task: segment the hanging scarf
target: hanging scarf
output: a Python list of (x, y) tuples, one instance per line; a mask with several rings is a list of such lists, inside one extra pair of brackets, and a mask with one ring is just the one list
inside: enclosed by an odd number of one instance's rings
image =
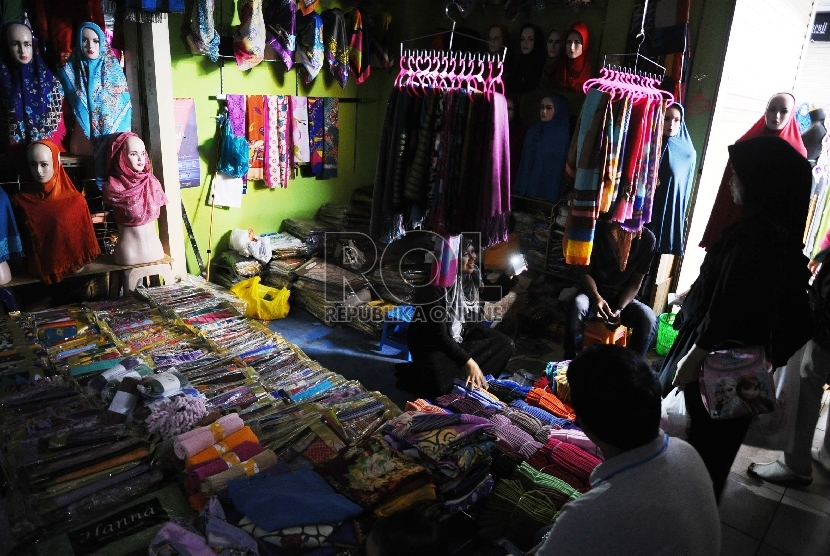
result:
[[(87, 137), (92, 141), (94, 149), (95, 175), (100, 189), (105, 178), (107, 141), (109, 134), (131, 130), (132, 108), (126, 78), (120, 64), (113, 54), (110, 46), (101, 28), (93, 23), (85, 23), (78, 29), (76, 46), (67, 63), (58, 74), (67, 99), (79, 124)], [(93, 60), (86, 59), (83, 53), (82, 34), (84, 29), (92, 29), (97, 34), (99, 41), (99, 57)]]
[(296, 11), (297, 5), (295, 0), (273, 0), (265, 7), (264, 19), (266, 27), (266, 34), (269, 45), (273, 48), (279, 57), (285, 64), (288, 70), (293, 69), (296, 44)]
[(265, 184), (268, 188), (273, 189), (281, 186), (280, 163), (279, 159), (280, 143), (278, 118), (279, 114), (279, 107), (277, 97), (273, 95), (265, 96), (265, 114), (264, 137), (265, 150), (264, 157), (265, 162), (264, 173)]
[(319, 0), (296, 0), (298, 7), (302, 14), (302, 15), (307, 16), (313, 12), (316, 8), (319, 3)]
[(129, 138), (139, 136), (130, 132), (118, 134), (109, 147), (108, 168), (109, 178), (103, 188), (104, 202), (113, 209), (117, 225), (132, 227), (141, 226), (158, 219), (161, 206), (167, 205), (167, 198), (159, 181), (153, 174), (150, 159), (145, 151), (145, 167), (141, 172), (137, 172), (130, 166), (127, 144)]
[(308, 111), (308, 98), (299, 96), (290, 97), (292, 106), (293, 154), (295, 164), (301, 164), (310, 162), (309, 120)]
[(547, 54), (544, 34), (539, 26), (532, 24), (527, 24), (522, 27), (522, 31), (529, 29), (533, 29), (534, 39), (533, 49), (525, 55), (518, 46), (512, 69), (506, 77), (505, 85), (509, 93), (520, 95), (533, 90), (538, 86)]
[(348, 27), (349, 31), (349, 63), (356, 83), (361, 84), (369, 77), (371, 70), (369, 62), (369, 52), (370, 38), (368, 29), (365, 26), (363, 13), (358, 7), (348, 13), (349, 21)]
[[(62, 0), (58, 1), (42, 0), (30, 0), (27, 4), (28, 13), (36, 35), (48, 45), (51, 56), (47, 60), (53, 68), (63, 66), (77, 47), (73, 37), (73, 29), (81, 27), (90, 22), (101, 28), (105, 27), (104, 17), (100, 0)], [(101, 51), (103, 51), (105, 41), (101, 40)], [(77, 29), (79, 37), (81, 29)]]
[(321, 175), (323, 168), (323, 161), (324, 111), (323, 107), (324, 99), (320, 97), (313, 98), (309, 97), (308, 102), (309, 126), (310, 156), (311, 170), (313, 175), (317, 176)]
[(339, 9), (331, 9), (322, 12), (323, 25), (325, 40), (325, 57), (332, 74), (341, 87), (345, 89), (349, 73), (349, 45), (346, 33), (345, 18), (344, 12)]
[(185, 9), (185, 5), (184, 0), (126, 0), (126, 6), (127, 10), (126, 17), (127, 20), (142, 23), (159, 23), (164, 21), (164, 13), (184, 13)]
[[(727, 163), (724, 173), (700, 246), (708, 249), (721, 235), (724, 229), (736, 221), (741, 212), (741, 206), (734, 203), (729, 186), (732, 175), (731, 164)], [(771, 130), (767, 128), (764, 115), (740, 138), (736, 142), (759, 136), (776, 136), (785, 140), (806, 157), (807, 152), (800, 134), (800, 129), (796, 119), (792, 114), (789, 120), (782, 130)], [(785, 94), (792, 97), (789, 93), (777, 93), (770, 98), (770, 100), (778, 95)], [(795, 111), (795, 100), (793, 96), (793, 111)]]
[(513, 188), (514, 194), (556, 202), (562, 193), (560, 187), (570, 141), (568, 104), (566, 100), (557, 94), (549, 93), (540, 98), (552, 99), (554, 106), (554, 115), (550, 122), (537, 122), (526, 134), (516, 181)]
[(380, 67), (388, 71), (392, 69), (393, 64), (389, 54), (390, 50), (390, 42), (389, 29), (392, 19), (391, 13), (386, 12), (382, 12), (379, 17), (379, 21), (374, 28), (375, 32), (371, 38), (372, 54), (370, 66)]
[(61, 165), (57, 146), (49, 140), (41, 140), (31, 144), (43, 144), (51, 150), (54, 174), (47, 184), (37, 184), (29, 186), (15, 196), (14, 201), (26, 216), (26, 227), (31, 243), (29, 261), (29, 270), (48, 284), (60, 282), (67, 274), (77, 271), (101, 253), (94, 232), (88, 207), (84, 196), (78, 191)]
[(680, 110), (681, 118), (680, 129), (675, 136), (665, 138), (659, 170), (659, 182), (655, 194), (652, 219), (649, 227), (655, 235), (656, 241), (655, 249), (658, 253), (673, 254), (683, 256), (685, 247), (685, 220), (689, 197), (694, 180), (696, 152), (685, 122), (685, 111), (680, 104), (675, 103), (670, 106)]
[(296, 24), (297, 32), (297, 46), (295, 54), (295, 62), (303, 64), (307, 73), (305, 81), (308, 85), (314, 80), (322, 68), (324, 55), (323, 32), (323, 25), (322, 18), (316, 13), (306, 16), (298, 15)]
[(262, 9), (262, 0), (240, 0), (237, 7), (240, 21), (240, 25), (234, 27), (234, 38), (233, 47), (237, 65), (240, 71), (246, 71), (256, 66), (263, 60), (266, 37), (265, 26)]
[(339, 131), (338, 127), (339, 107), (339, 99), (336, 97), (324, 97), (324, 124), (323, 147), (323, 170), (318, 179), (329, 179), (337, 177), (338, 171), (339, 143)]
[(251, 95), (247, 97), (246, 114), (247, 123), (246, 126), (246, 137), (248, 141), (249, 149), (249, 161), (248, 180), (264, 180), (264, 97), (261, 95)]
[(583, 44), (583, 52), (581, 56), (575, 59), (571, 59), (566, 54), (560, 57), (559, 65), (553, 70), (553, 85), (555, 88), (578, 93), (583, 93), (583, 85), (591, 76), (591, 63), (589, 51), (589, 34), (587, 25), (583, 22), (578, 22), (568, 29), (563, 38), (563, 42), (573, 32), (577, 33), (581, 36)]
[(0, 119), (7, 119), (8, 139), (9, 145), (20, 144), (28, 145), (32, 141), (50, 137), (58, 129), (61, 119), (61, 108), (63, 97), (63, 89), (41, 57), (37, 40), (32, 36), (32, 59), (26, 64), (21, 64), (11, 56), (8, 46), (8, 33), (11, 26), (24, 24), (6, 24), (0, 33), (0, 42), (4, 47), (0, 56), (0, 99), (4, 112)]
[(0, 190), (0, 262), (6, 262), (12, 257), (23, 257), (23, 252), (21, 238), (17, 226), (16, 221), (9, 197), (1, 187)]
[(202, 54), (207, 55), (213, 63), (218, 62), (220, 37), (215, 27), (214, 18), (215, 0), (195, 0), (193, 4), (193, 9), (191, 15), (190, 33), (187, 37), (187, 41), (193, 54)]

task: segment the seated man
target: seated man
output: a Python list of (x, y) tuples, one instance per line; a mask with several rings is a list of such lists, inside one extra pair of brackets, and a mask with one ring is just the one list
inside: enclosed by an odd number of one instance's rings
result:
[(590, 266), (583, 268), (580, 284), (581, 291), (572, 300), (564, 331), (564, 359), (573, 359), (582, 348), (586, 321), (596, 317), (612, 326), (622, 324), (633, 329), (626, 346), (643, 356), (648, 351), (657, 329), (657, 319), (651, 308), (635, 299), (645, 275), (649, 271), (655, 246), (655, 237), (649, 229), (643, 228), (642, 233), (631, 242), (627, 262), (622, 270), (620, 251), (615, 235), (620, 232), (620, 225), (607, 220), (598, 220), (596, 227)]
[(572, 361), (568, 369), (571, 402), (583, 431), (602, 450), (605, 460), (590, 475), (591, 490), (574, 501), (565, 504), (537, 553), (541, 556), (593, 555), (665, 555), (706, 556), (720, 553), (720, 522), (711, 479), (702, 460), (695, 450), (683, 440), (665, 435), (659, 428), (661, 409), (660, 384), (644, 359), (630, 350), (614, 345), (591, 346)]

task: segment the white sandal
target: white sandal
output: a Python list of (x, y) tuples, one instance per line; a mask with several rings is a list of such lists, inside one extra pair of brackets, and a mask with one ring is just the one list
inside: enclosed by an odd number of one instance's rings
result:
[(794, 472), (784, 463), (780, 459), (770, 463), (751, 463), (747, 471), (750, 476), (753, 476), (772, 483), (781, 484), (803, 486), (809, 485), (812, 481), (811, 475), (799, 475)]

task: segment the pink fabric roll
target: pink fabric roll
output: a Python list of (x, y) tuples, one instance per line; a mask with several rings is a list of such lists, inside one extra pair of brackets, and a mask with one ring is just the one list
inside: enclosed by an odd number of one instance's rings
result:
[(555, 439), (578, 447), (590, 454), (602, 460), (604, 459), (601, 450), (586, 436), (584, 432), (578, 430), (558, 429), (550, 430), (549, 439)]
[(185, 459), (194, 455), (212, 446), (226, 437), (242, 429), (245, 424), (236, 412), (220, 418), (209, 426), (204, 427), (200, 427), (179, 435), (174, 443), (174, 451), (177, 457), (181, 459)]
[(187, 469), (188, 475), (198, 490), (202, 482), (208, 477), (221, 473), (234, 465), (238, 465), (247, 460), (257, 455), (263, 451), (263, 447), (257, 442), (246, 441), (242, 443), (232, 451), (218, 458), (192, 466)]

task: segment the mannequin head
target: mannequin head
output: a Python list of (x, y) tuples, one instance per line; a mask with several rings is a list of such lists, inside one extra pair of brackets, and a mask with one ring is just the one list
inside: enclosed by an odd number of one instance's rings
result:
[(548, 35), (546, 44), (547, 50), (547, 54), (549, 58), (556, 58), (560, 55), (562, 48), (562, 39), (561, 34), (558, 30), (554, 29)]
[(682, 112), (678, 106), (672, 105), (666, 111), (664, 119), (664, 129), (663, 133), (664, 137), (674, 137), (679, 133), (682, 121)]
[(492, 54), (503, 54), (503, 47), (507, 46), (509, 42), (509, 34), (507, 29), (504, 25), (498, 24), (491, 27), (488, 34), (488, 51)]
[(571, 31), (567, 36), (565, 40), (565, 52), (567, 57), (572, 60), (575, 60), (583, 55), (583, 38), (581, 34), (576, 31)]
[(527, 55), (531, 53), (537, 45), (535, 45), (535, 31), (532, 25), (527, 25), (522, 28), (520, 36), (520, 49), (523, 55)]
[(19, 64), (29, 64), (33, 56), (33, 37), (31, 29), (25, 25), (16, 23), (8, 24), (6, 31), (6, 36), (11, 55)]
[(793, 110), (795, 101), (792, 95), (784, 93), (780, 93), (773, 96), (768, 103), (765, 114), (765, 124), (766, 128), (772, 131), (780, 131), (788, 124), (793, 115)]
[(512, 95), (506, 97), (508, 118), (508, 122), (512, 122), (514, 120), (517, 109), (517, 105), (516, 98)]
[(101, 48), (99, 35), (95, 30), (89, 27), (83, 29), (81, 37), (81, 44), (83, 57), (88, 60), (95, 60), (99, 58)]
[(52, 151), (49, 147), (41, 143), (34, 143), (28, 148), (27, 155), (30, 171), (35, 182), (41, 185), (45, 185), (53, 178), (55, 171)]
[(553, 99), (549, 95), (541, 98), (540, 105), (540, 118), (541, 122), (546, 123), (552, 121), (555, 114), (555, 107)]
[(130, 136), (126, 143), (126, 149), (128, 165), (136, 172), (143, 172), (146, 166), (147, 155), (144, 142), (137, 136)]

